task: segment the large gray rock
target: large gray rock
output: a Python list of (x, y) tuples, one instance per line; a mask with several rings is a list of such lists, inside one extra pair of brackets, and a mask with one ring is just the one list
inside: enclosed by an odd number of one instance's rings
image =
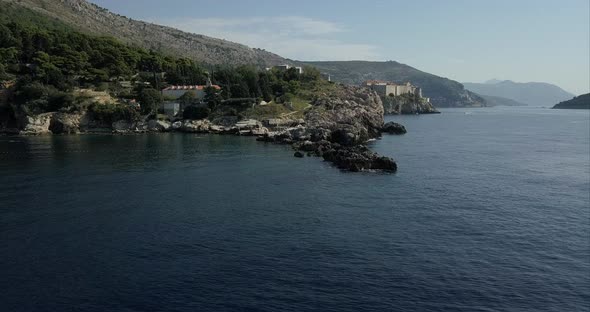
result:
[(389, 122), (383, 125), (382, 131), (391, 134), (403, 134), (407, 133), (407, 132), (406, 128), (402, 125), (398, 123), (394, 122)]
[(124, 120), (118, 120), (120, 121), (113, 122), (112, 125), (112, 130), (115, 132), (128, 132), (132, 130), (134, 130), (134, 123), (130, 121)]
[(161, 120), (157, 120), (153, 119), (148, 121), (148, 129), (149, 131), (162, 132), (170, 130), (171, 126), (169, 122)]
[[(339, 139), (350, 137), (349, 139), (345, 139), (353, 144), (357, 144), (380, 136), (382, 126), (384, 122), (383, 117), (384, 112), (383, 105), (379, 96), (372, 90), (365, 88), (350, 86), (342, 86), (334, 91), (319, 97), (314, 101), (312, 107), (306, 114), (306, 124), (309, 129), (326, 129), (330, 131), (330, 136)], [(326, 139), (325, 134), (315, 138), (318, 139)]]
[(175, 130), (179, 130), (181, 129), (183, 124), (182, 121), (177, 121), (172, 123), (172, 129)]

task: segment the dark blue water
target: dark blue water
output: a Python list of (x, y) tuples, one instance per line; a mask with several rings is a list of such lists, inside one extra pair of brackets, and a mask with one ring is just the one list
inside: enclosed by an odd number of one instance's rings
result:
[(388, 136), (372, 144), (375, 151), (396, 157), (400, 169), (396, 174), (344, 173), (315, 158), (296, 159), (287, 147), (261, 144), (250, 138), (171, 134), (128, 136), (0, 137), (0, 311), (590, 311), (590, 116), (587, 111), (562, 111), (526, 108), (497, 108), (467, 110), (444, 110), (442, 115), (397, 117), (391, 119), (404, 123), (410, 132), (404, 136)]

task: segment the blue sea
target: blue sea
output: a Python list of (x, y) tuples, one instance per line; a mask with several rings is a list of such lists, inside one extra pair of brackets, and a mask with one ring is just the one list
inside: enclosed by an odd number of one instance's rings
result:
[(588, 111), (523, 108), (443, 109), (440, 115), (398, 116), (386, 118), (404, 124), (409, 132), (402, 136), (386, 136), (370, 144), (373, 150), (396, 159), (399, 167), (397, 174), (343, 172), (318, 158), (295, 158), (290, 147), (262, 143), (248, 137), (182, 134), (111, 136), (86, 135), (72, 136), (0, 137), (0, 311), (590, 311), (590, 115)]

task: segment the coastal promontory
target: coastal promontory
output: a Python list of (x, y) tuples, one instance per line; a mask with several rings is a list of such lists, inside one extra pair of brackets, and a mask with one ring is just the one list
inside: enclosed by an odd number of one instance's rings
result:
[(570, 100), (564, 101), (557, 104), (552, 108), (555, 109), (590, 109), (590, 93), (586, 94), (584, 94), (576, 97)]

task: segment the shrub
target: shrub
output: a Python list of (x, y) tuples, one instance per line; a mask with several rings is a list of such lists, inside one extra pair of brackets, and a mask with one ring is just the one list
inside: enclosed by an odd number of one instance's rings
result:
[(211, 112), (210, 108), (204, 107), (189, 106), (184, 109), (183, 116), (184, 119), (196, 120), (203, 119), (207, 118)]
[(139, 116), (137, 111), (133, 108), (129, 106), (125, 105), (115, 104), (101, 104), (95, 103), (89, 106), (88, 111), (91, 115), (93, 119), (105, 123), (112, 123), (116, 121), (122, 120), (133, 121), (137, 120)]

